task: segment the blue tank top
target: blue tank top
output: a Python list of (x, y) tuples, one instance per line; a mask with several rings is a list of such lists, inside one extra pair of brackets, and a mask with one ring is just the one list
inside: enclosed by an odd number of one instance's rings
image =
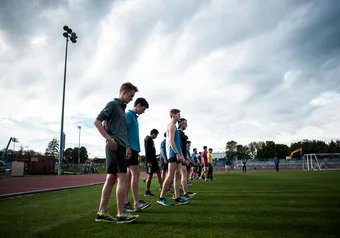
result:
[[(176, 155), (170, 144), (170, 138), (167, 130), (166, 137), (166, 145), (167, 159), (169, 159), (175, 157), (176, 157)], [(179, 133), (177, 127), (171, 123), (171, 125), (175, 127), (175, 130), (174, 141), (179, 155), (182, 155), (180, 139)]]

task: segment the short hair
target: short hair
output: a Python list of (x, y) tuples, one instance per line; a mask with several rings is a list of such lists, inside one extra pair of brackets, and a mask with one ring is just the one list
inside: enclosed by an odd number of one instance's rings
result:
[(131, 83), (129, 82), (125, 82), (127, 83), (123, 83), (120, 88), (120, 92), (126, 91), (129, 92), (135, 91), (133, 92), (138, 92), (138, 88)]
[(184, 118), (180, 118), (178, 122), (178, 126), (181, 127), (181, 126), (184, 121), (188, 121)]
[(185, 143), (189, 144), (187, 143), (191, 144), (191, 141), (189, 140)]
[(175, 114), (180, 113), (180, 110), (178, 109), (171, 109), (170, 112), (170, 117), (172, 118)]
[(209, 147), (209, 152), (211, 150), (212, 151), (214, 149), (210, 148)]
[(207, 150), (207, 146), (203, 146), (204, 151), (206, 148)]
[(164, 132), (164, 137), (166, 137), (166, 132)]
[(158, 130), (156, 129), (152, 129), (150, 133), (150, 135), (155, 134), (159, 134)]
[(194, 148), (193, 151), (197, 151), (197, 148)]
[(134, 103), (134, 106), (137, 106), (139, 104), (143, 107), (149, 108), (149, 105), (145, 98), (137, 98)]

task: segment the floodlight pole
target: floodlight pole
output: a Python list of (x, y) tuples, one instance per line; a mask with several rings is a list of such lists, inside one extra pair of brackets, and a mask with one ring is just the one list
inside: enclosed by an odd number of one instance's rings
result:
[(73, 30), (68, 27), (69, 26), (64, 26), (63, 28), (65, 32), (64, 31), (63, 35), (66, 39), (65, 61), (64, 70), (63, 92), (62, 99), (62, 107), (61, 120), (60, 139), (59, 156), (58, 171), (58, 175), (62, 175), (62, 171), (63, 155), (65, 143), (65, 135), (63, 130), (64, 120), (64, 109), (65, 97), (66, 77), (67, 61), (68, 47), (69, 37), (73, 44), (77, 42), (77, 38), (76, 33), (71, 31)]
[(63, 90), (62, 101), (62, 105), (61, 120), (60, 139), (60, 145), (59, 156), (58, 171), (58, 175), (62, 175), (62, 169), (64, 145), (63, 127), (64, 121), (64, 111), (65, 93), (66, 77), (67, 61), (68, 45), (68, 41), (69, 41), (68, 37), (64, 37), (66, 38), (66, 47), (65, 56), (64, 73)]
[(78, 166), (80, 163), (80, 138), (81, 130), (81, 126), (78, 126), (79, 132), (79, 137), (78, 152)]

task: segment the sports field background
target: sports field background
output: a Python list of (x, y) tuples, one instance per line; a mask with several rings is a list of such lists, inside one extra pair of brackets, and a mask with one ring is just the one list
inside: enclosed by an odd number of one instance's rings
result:
[[(144, 197), (145, 183), (140, 182), (140, 198), (152, 202), (151, 207), (140, 213), (140, 218), (134, 224), (123, 224), (94, 222), (95, 214), (98, 208), (102, 185), (54, 192), (50, 192), (0, 201), (0, 237), (145, 237), (291, 237), (340, 237), (340, 171), (316, 171), (306, 172), (297, 171), (293, 172), (279, 172), (215, 174), (217, 181), (194, 181), (190, 191), (199, 193), (188, 205), (165, 207), (156, 203), (157, 197)], [(115, 216), (116, 210), (114, 195), (110, 201), (109, 213)], [(152, 185), (152, 192), (159, 194), (157, 183), (155, 178)], [(168, 194), (167, 198), (173, 203), (172, 194)]]

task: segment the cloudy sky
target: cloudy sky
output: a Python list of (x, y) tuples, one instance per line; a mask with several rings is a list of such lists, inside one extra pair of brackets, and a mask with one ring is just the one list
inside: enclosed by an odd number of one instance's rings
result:
[(70, 44), (68, 56), (64, 130), (66, 134), (66, 147), (78, 147), (78, 132), (77, 125), (81, 125), (81, 145), (86, 146), (91, 157), (104, 157), (104, 140), (93, 126), (93, 121), (107, 102), (118, 96), (119, 86), (129, 80), (141, 90), (135, 97), (145, 97), (151, 106), (139, 119), (141, 141), (154, 127), (162, 133), (155, 141), (157, 151), (170, 118), (168, 113), (171, 108), (179, 108), (183, 117), (188, 119), (187, 133), (194, 147), (202, 148), (204, 144), (216, 151), (223, 151), (227, 141), (234, 140), (242, 144), (258, 141), (272, 140), (289, 145), (293, 142), (305, 139), (329, 140), (340, 139), (340, 109), (340, 1), (334, 0), (313, 1), (273, 0), (133, 0), (127, 1), (95, 0), (0, 0), (0, 148), (4, 148), (11, 136), (20, 138), (19, 146), (44, 152), (50, 139), (60, 136), (60, 130), (65, 44), (62, 27), (67, 24), (79, 36), (77, 44)]

